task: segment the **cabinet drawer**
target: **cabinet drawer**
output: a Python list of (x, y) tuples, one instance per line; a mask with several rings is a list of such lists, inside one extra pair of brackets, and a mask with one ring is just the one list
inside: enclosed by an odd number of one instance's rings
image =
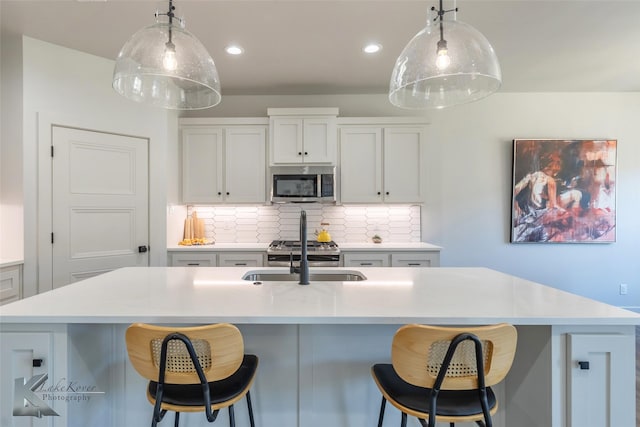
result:
[(219, 256), (219, 266), (222, 267), (260, 267), (264, 266), (264, 253), (240, 253), (236, 254), (232, 253), (220, 253)]
[(213, 267), (217, 266), (216, 255), (215, 253), (195, 253), (178, 253), (172, 254), (172, 266), (198, 266)]
[(391, 253), (391, 267), (435, 267), (439, 266), (439, 254), (435, 253), (425, 253)]
[(21, 266), (17, 265), (15, 266), (5, 267), (0, 270), (0, 305), (18, 300), (21, 298)]
[(389, 255), (385, 253), (386, 254), (368, 253), (344, 253), (344, 267), (387, 267), (390, 265), (389, 260)]

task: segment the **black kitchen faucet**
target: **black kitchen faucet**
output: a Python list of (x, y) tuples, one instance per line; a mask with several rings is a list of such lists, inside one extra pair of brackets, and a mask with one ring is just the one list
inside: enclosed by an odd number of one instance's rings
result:
[(297, 268), (293, 266), (293, 253), (290, 254), (290, 273), (299, 273), (300, 277), (299, 282), (300, 285), (309, 285), (309, 267), (307, 253), (307, 227), (306, 212), (301, 209), (300, 218), (300, 234), (301, 254), (299, 267)]

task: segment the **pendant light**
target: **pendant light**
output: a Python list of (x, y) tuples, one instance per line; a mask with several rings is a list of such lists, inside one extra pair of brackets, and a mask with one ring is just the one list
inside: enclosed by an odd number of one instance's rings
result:
[(156, 23), (137, 32), (125, 43), (117, 58), (113, 76), (113, 88), (120, 94), (131, 100), (169, 109), (184, 110), (203, 109), (217, 105), (221, 101), (220, 80), (213, 60), (201, 42), (184, 28), (184, 20), (175, 17), (173, 0), (169, 0), (169, 11), (163, 14), (156, 12)]
[[(499, 62), (491, 45), (481, 33), (469, 25), (456, 20), (453, 13), (453, 19), (445, 19), (445, 14), (451, 12), (457, 12), (457, 8), (444, 10), (442, 0), (440, 0), (436, 18), (428, 17), (426, 27), (414, 36), (404, 49), (396, 61), (390, 82), (389, 99), (392, 104), (400, 108), (417, 109), (442, 108), (475, 101), (485, 97), (498, 90), (501, 85), (502, 77)], [(430, 11), (436, 11), (434, 6)]]

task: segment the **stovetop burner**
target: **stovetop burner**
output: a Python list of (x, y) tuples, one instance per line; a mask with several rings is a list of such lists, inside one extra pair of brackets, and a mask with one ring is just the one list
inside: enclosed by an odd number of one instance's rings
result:
[[(271, 252), (284, 252), (301, 251), (301, 241), (279, 240), (273, 240), (269, 246), (268, 250)], [(312, 252), (318, 251), (339, 252), (338, 246), (334, 241), (327, 242), (307, 241), (307, 251)]]

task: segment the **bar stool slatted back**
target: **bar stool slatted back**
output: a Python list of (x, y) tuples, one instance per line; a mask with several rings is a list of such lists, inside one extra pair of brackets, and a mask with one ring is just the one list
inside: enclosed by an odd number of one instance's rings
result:
[(161, 421), (167, 411), (175, 412), (174, 426), (178, 426), (180, 412), (204, 412), (208, 421), (214, 422), (221, 408), (228, 408), (231, 426), (235, 425), (233, 404), (246, 396), (251, 427), (255, 427), (249, 390), (254, 380), (259, 359), (254, 355), (244, 354), (244, 343), (240, 331), (233, 325), (225, 323), (191, 327), (168, 327), (137, 323), (130, 326), (126, 332), (126, 343), (130, 361), (138, 373), (149, 381), (146, 398), (154, 405), (152, 427)]
[(452, 426), (456, 422), (476, 422), (479, 426), (492, 426), (491, 416), (497, 411), (498, 403), (490, 387), (502, 381), (510, 370), (515, 354), (517, 339), (517, 331), (511, 324), (500, 324), (479, 327), (459, 328), (419, 325), (406, 325), (397, 330), (392, 343), (391, 364), (377, 364), (372, 367), (372, 375), (383, 396), (378, 425), (382, 425), (386, 400), (402, 412), (401, 427), (406, 426), (407, 414), (417, 417), (423, 426), (435, 426), (436, 421), (450, 422)]

